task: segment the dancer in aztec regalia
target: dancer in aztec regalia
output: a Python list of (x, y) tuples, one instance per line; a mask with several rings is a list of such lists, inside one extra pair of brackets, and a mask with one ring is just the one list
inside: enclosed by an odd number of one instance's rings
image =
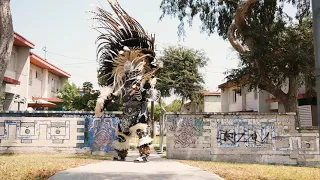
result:
[(98, 75), (100, 84), (104, 85), (101, 89), (101, 93), (97, 101), (95, 113), (96, 118), (101, 117), (106, 106), (116, 98), (120, 98), (124, 104), (124, 108), (117, 131), (118, 140), (114, 141), (113, 146), (117, 153), (117, 155), (114, 160), (124, 161), (128, 153), (129, 146), (129, 139), (135, 136), (139, 138), (137, 147), (141, 156), (135, 161), (147, 161), (150, 153), (150, 147), (152, 140), (150, 137), (150, 120), (148, 110), (148, 100), (157, 101), (160, 95), (159, 91), (155, 89), (156, 78), (154, 76), (154, 72), (161, 68), (162, 63), (155, 58), (154, 45), (154, 38), (148, 36), (140, 24), (126, 13), (116, 1), (107, 0), (115, 14), (110, 13), (95, 5), (95, 11), (91, 11), (94, 15), (93, 20), (100, 24), (93, 28), (102, 34), (96, 39), (99, 44), (97, 50), (97, 55), (100, 65)]

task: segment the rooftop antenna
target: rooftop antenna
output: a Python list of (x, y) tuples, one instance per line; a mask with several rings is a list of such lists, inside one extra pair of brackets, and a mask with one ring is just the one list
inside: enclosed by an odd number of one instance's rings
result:
[(47, 60), (46, 57), (47, 52), (46, 47), (46, 46), (41, 49), (45, 52), (45, 54), (44, 59)]

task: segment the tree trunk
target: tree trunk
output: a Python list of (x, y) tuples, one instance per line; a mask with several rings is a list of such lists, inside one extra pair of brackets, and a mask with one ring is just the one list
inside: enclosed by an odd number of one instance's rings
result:
[[(227, 36), (231, 44), (235, 50), (241, 54), (249, 56), (255, 53), (253, 52), (255, 43), (252, 39), (248, 33), (248, 26), (245, 19), (245, 14), (250, 11), (252, 6), (260, 2), (258, 0), (242, 0), (237, 8), (234, 20), (230, 26), (228, 30)], [(298, 114), (298, 104), (297, 99), (298, 87), (298, 82), (297, 77), (293, 76), (289, 78), (289, 90), (287, 94), (282, 91), (281, 88), (277, 87), (273, 84), (268, 81), (267, 72), (264, 72), (263, 69), (265, 67), (261, 67), (259, 62), (257, 59), (253, 59), (254, 64), (260, 71), (262, 75), (261, 80), (259, 87), (262, 89), (267, 91), (272, 94), (281, 101), (284, 106), (285, 112), (294, 112)], [(243, 46), (236, 37), (236, 32), (240, 34), (244, 39), (244, 43), (248, 48), (248, 49)]]
[(290, 112), (298, 113), (297, 108), (298, 110), (298, 105), (297, 98), (295, 97), (290, 97), (287, 99), (282, 101), (285, 109), (285, 112), (289, 113)]
[(284, 105), (286, 112), (294, 112), (298, 114), (298, 104), (297, 100), (299, 84), (298, 81), (298, 77), (289, 77), (289, 88), (286, 99), (284, 101)]
[(5, 72), (7, 68), (8, 63), (11, 57), (11, 53), (14, 40), (14, 36), (10, 6), (10, 0), (0, 0), (0, 87), (2, 87), (3, 80)]
[(185, 99), (186, 98), (182, 97), (180, 111), (181, 114), (182, 112), (185, 101)]

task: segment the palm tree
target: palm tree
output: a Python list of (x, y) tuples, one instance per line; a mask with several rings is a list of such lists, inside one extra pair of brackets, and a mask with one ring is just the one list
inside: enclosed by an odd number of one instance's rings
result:
[(83, 83), (83, 91), (86, 92), (91, 92), (93, 88), (93, 84), (90, 82), (87, 81)]

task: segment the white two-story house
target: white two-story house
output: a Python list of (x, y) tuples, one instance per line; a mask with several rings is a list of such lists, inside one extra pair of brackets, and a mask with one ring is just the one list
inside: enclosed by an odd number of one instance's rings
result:
[(30, 53), (30, 62), (29, 79), (28, 83), (29, 87), (29, 91), (28, 100), (34, 100), (41, 99), (47, 101), (55, 103), (63, 102), (63, 100), (57, 98), (57, 93), (63, 85), (67, 82), (71, 75), (37, 55), (33, 53)]
[(3, 85), (0, 90), (1, 94), (0, 111), (18, 111), (16, 110), (25, 111), (33, 100), (41, 99), (47, 101), (54, 103), (60, 103), (64, 101), (57, 98), (57, 92), (71, 76), (71, 75), (54, 65), (48, 62), (39, 56), (30, 51), (36, 46), (31, 42), (17, 33), (14, 33), (14, 43), (10, 60), (4, 76)]
[[(17, 33), (14, 33), (14, 42), (10, 60), (7, 67), (4, 77), (3, 82), (4, 83), (1, 89), (2, 98), (3, 98), (1, 105), (0, 110), (12, 110), (25, 109), (27, 108), (28, 90), (28, 84), (30, 64), (30, 50), (36, 46), (31, 42)], [(17, 103), (21, 101), (23, 103)]]

